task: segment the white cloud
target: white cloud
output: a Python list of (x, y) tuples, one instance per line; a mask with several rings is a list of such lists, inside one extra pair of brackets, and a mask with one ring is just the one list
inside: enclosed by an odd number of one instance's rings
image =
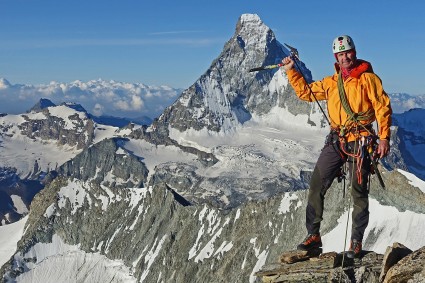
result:
[[(0, 78), (0, 113), (4, 113), (17, 114), (24, 113), (32, 107), (42, 98), (50, 99), (54, 103), (58, 105), (64, 102), (72, 102), (80, 104), (88, 111), (93, 111), (93, 115), (104, 115), (133, 118), (136, 117), (147, 116), (153, 119), (161, 115), (164, 109), (173, 103), (181, 93), (182, 89), (177, 89), (167, 86), (150, 86), (140, 83), (130, 83), (110, 81), (106, 81), (99, 79), (86, 82), (76, 81), (68, 83), (54, 82), (44, 85), (34, 85), (12, 84), (5, 79)], [(400, 113), (413, 108), (425, 108), (425, 96), (412, 96), (405, 94), (390, 94), (392, 106), (394, 113)]]
[(46, 85), (32, 85), (12, 84), (5, 79), (0, 78), (0, 97), (2, 101), (0, 105), (0, 113), (4, 113), (17, 114), (24, 113), (32, 107), (42, 98), (50, 99), (54, 103), (58, 105), (64, 102), (72, 102), (80, 104), (88, 111), (97, 116), (104, 114), (109, 116), (126, 117), (131, 118), (136, 117), (147, 116), (153, 119), (159, 116), (164, 108), (172, 104), (177, 98), (182, 90), (172, 88), (168, 86), (149, 86), (139, 83), (127, 83), (111, 81), (106, 81), (99, 79), (86, 82), (76, 81), (69, 83), (52, 82)]
[(141, 110), (143, 108), (144, 104), (144, 102), (140, 96), (134, 95), (132, 97), (132, 106), (133, 110)]
[(124, 100), (120, 100), (114, 103), (115, 108), (116, 108), (120, 110), (129, 111), (130, 109), (130, 107), (128, 103), (126, 103), (128, 102)]
[(425, 108), (425, 95), (413, 96), (403, 93), (392, 93), (394, 94), (389, 94), (391, 101), (392, 108), (394, 113), (402, 113), (411, 109), (416, 108)]
[(103, 115), (104, 111), (104, 107), (101, 104), (97, 103), (96, 103), (92, 110), (94, 115), (96, 116), (100, 116)]
[(142, 110), (144, 106), (144, 102), (140, 96), (136, 95), (131, 95), (131, 98), (129, 99), (121, 99), (115, 102), (114, 105), (117, 109), (127, 111), (137, 111)]

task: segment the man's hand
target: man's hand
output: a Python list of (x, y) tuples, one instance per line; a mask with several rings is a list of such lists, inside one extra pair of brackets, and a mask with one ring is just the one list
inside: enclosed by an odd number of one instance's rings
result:
[(284, 58), (283, 58), (282, 62), (284, 65), (283, 67), (285, 71), (287, 71), (293, 68), (294, 66), (294, 60), (289, 56)]
[(386, 156), (388, 154), (390, 150), (390, 146), (389, 141), (384, 139), (380, 139), (379, 142), (377, 150), (377, 152), (380, 158), (382, 158)]

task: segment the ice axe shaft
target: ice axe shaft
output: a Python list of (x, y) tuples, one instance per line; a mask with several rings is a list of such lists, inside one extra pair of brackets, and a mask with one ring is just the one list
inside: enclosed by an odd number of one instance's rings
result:
[(260, 67), (257, 67), (249, 70), (249, 72), (253, 72), (258, 71), (271, 69), (278, 68), (284, 66), (283, 62), (278, 64), (272, 65), (268, 65)]
[[(253, 68), (249, 70), (249, 72), (253, 72), (257, 71), (266, 70), (277, 68), (284, 66), (284, 64), (282, 63), (278, 63), (280, 64), (269, 65)], [(285, 45), (290, 51), (290, 56), (294, 59), (299, 59), (298, 52), (299, 51), (295, 48), (285, 43)]]
[(373, 154), (369, 155), (371, 156), (371, 163), (373, 167), (375, 173), (378, 178), (380, 184), (383, 189), (385, 189), (385, 185), (380, 172), (378, 168), (377, 160), (374, 158)]

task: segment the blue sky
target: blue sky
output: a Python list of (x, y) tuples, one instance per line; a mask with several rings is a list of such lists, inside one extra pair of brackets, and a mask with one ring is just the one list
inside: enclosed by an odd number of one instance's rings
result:
[(356, 43), (358, 57), (370, 61), (375, 71), (382, 79), (386, 92), (405, 92), (412, 95), (425, 94), (424, 70), (425, 54), (425, 32), (424, 1), (363, 0), (351, 1), (252, 1), (248, 0), (180, 1), (143, 1), (55, 0), (14, 0), (2, 1), (0, 16), (0, 76), (15, 84), (46, 84), (52, 81), (62, 82), (85, 81), (101, 78), (107, 80), (187, 88), (208, 69), (211, 63), (220, 53), (224, 45), (232, 37), (238, 17), (244, 13), (255, 13), (274, 31), (278, 41), (297, 47), (303, 60), (312, 72), (314, 79), (320, 79), (332, 73), (334, 58), (331, 51), (332, 39), (341, 34), (350, 34)]

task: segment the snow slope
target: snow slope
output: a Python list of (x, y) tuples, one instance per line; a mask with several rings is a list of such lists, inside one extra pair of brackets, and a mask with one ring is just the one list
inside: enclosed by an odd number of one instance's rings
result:
[(38, 243), (27, 252), (24, 256), (25, 258), (36, 257), (38, 261), (32, 264), (31, 269), (16, 278), (16, 282), (26, 283), (35, 282), (53, 283), (62, 282), (101, 282), (132, 283), (137, 281), (132, 275), (129, 268), (124, 265), (122, 261), (112, 260), (98, 253), (87, 253), (80, 250), (78, 246), (65, 244), (58, 235), (54, 235), (51, 243)]
[(190, 130), (182, 132), (170, 127), (170, 137), (176, 140), (183, 145), (194, 147), (200, 150), (213, 153), (219, 160), (215, 165), (204, 170), (200, 169), (197, 173), (209, 177), (227, 176), (260, 178), (276, 176), (281, 173), (295, 178), (299, 178), (301, 170), (312, 170), (321, 149), (328, 129), (313, 127), (306, 123), (308, 117), (301, 115), (294, 116), (281, 108), (276, 107), (269, 113), (260, 117), (254, 115), (250, 121), (240, 125), (234, 133), (230, 134), (209, 132), (205, 130), (199, 131)]
[(8, 225), (0, 226), (0, 267), (11, 258), (10, 257), (15, 253), (17, 247), (17, 243), (21, 238), (23, 234), (25, 225), (27, 221), (28, 216), (14, 223)]
[[(377, 200), (370, 198), (369, 204), (370, 216), (369, 224), (365, 232), (364, 241), (364, 249), (374, 251), (378, 253), (385, 253), (386, 248), (396, 242), (401, 243), (412, 250), (415, 250), (425, 246), (425, 224), (425, 214), (421, 214), (410, 211), (401, 212), (394, 207), (381, 205)], [(344, 251), (344, 246), (345, 230), (347, 226), (347, 217), (349, 217), (347, 236), (351, 234), (351, 209), (349, 215), (346, 211), (338, 220), (338, 226), (322, 237), (324, 252), (333, 251)], [(425, 182), (418, 178), (414, 175), (399, 169), (397, 170), (404, 175), (405, 175), (411, 185), (418, 188), (425, 193)], [(346, 251), (349, 246), (349, 236), (346, 243)]]

